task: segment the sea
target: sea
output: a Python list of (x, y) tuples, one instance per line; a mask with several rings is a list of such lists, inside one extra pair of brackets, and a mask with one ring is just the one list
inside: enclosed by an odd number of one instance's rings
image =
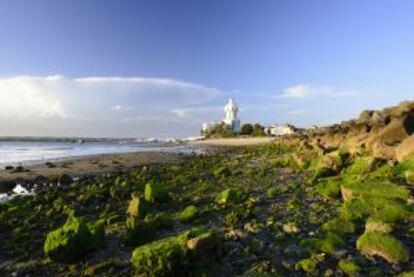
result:
[(6, 166), (29, 165), (38, 164), (50, 161), (58, 161), (81, 157), (103, 154), (128, 153), (131, 152), (151, 152), (155, 151), (166, 152), (190, 153), (198, 151), (190, 144), (186, 143), (182, 140), (172, 139), (137, 138), (131, 139), (108, 139), (104, 138), (100, 139), (76, 138), (0, 138), (0, 169)]

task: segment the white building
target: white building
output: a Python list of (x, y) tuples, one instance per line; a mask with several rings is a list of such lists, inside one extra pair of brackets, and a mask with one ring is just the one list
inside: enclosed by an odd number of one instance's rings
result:
[(292, 125), (286, 124), (282, 126), (278, 125), (271, 125), (265, 128), (264, 131), (267, 134), (273, 136), (277, 136), (294, 134), (295, 133), (295, 129)]
[(223, 120), (223, 121), (226, 125), (230, 126), (233, 132), (240, 132), (241, 127), (240, 126), (240, 121), (237, 117), (237, 114), (239, 110), (237, 106), (234, 102), (232, 98), (229, 98), (228, 102), (224, 108), (225, 113), (225, 117)]
[(233, 100), (232, 98), (229, 98), (228, 103), (224, 106), (225, 118), (220, 122), (207, 122), (203, 123), (202, 127), (202, 131), (205, 132), (213, 128), (213, 127), (223, 123), (231, 127), (232, 131), (235, 132), (240, 132), (241, 128), (240, 120), (238, 118), (237, 114), (239, 110), (237, 105)]

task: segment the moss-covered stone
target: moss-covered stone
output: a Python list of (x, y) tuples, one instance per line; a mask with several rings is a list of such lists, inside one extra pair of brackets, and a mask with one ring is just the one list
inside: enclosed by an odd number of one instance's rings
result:
[(143, 274), (146, 276), (188, 276), (193, 270), (197, 260), (192, 261), (192, 255), (193, 251), (198, 251), (197, 259), (201, 259), (199, 255), (207, 255), (213, 247), (210, 244), (215, 242), (210, 240), (208, 242), (209, 246), (204, 245), (206, 241), (197, 243), (193, 240), (191, 244), (187, 245), (190, 240), (197, 238), (205, 238), (210, 236), (209, 232), (205, 232), (198, 230), (191, 230), (174, 237), (169, 237), (137, 248), (133, 251), (131, 260), (132, 264), (136, 269), (138, 274)]
[(360, 267), (353, 261), (351, 260), (347, 260), (343, 259), (338, 262), (338, 268), (347, 275), (350, 276), (357, 276), (360, 271)]
[(362, 220), (366, 219), (371, 216), (373, 216), (377, 219), (387, 223), (392, 223), (400, 221), (409, 218), (413, 216), (412, 208), (398, 201), (394, 201), (380, 198), (372, 198), (370, 199), (353, 199), (346, 202), (340, 207), (339, 212), (341, 217), (347, 220)]
[(316, 187), (317, 191), (325, 198), (327, 199), (332, 198), (338, 198), (340, 194), (340, 188), (341, 180), (339, 179), (330, 179), (319, 182)]
[(414, 271), (405, 271), (398, 275), (398, 277), (414, 277)]
[(160, 183), (147, 183), (145, 187), (145, 200), (149, 202), (163, 202), (167, 200), (168, 200), (168, 192), (164, 185)]
[(312, 252), (316, 251), (319, 252), (328, 253), (328, 254), (333, 252), (339, 248), (345, 245), (344, 241), (339, 236), (332, 233), (328, 233), (325, 238), (323, 238), (317, 239), (319, 238), (311, 239), (305, 239), (300, 242), (300, 245), (305, 248), (311, 251)]
[(139, 196), (135, 194), (133, 194), (131, 195), (132, 199), (129, 202), (127, 212), (128, 216), (140, 219), (144, 218), (147, 213), (149, 209), (147, 203), (145, 203), (144, 199)]
[(313, 275), (317, 273), (318, 271), (317, 267), (319, 263), (323, 261), (324, 260), (324, 256), (320, 254), (316, 254), (318, 255), (313, 255), (309, 258), (300, 260), (299, 262), (295, 264), (295, 270), (299, 271), (303, 271), (309, 274)]
[(323, 224), (321, 228), (324, 232), (330, 232), (342, 235), (343, 234), (350, 233), (354, 233), (356, 229), (356, 227), (354, 223), (348, 220), (347, 220), (340, 218), (335, 218)]
[(80, 217), (70, 216), (62, 227), (50, 232), (47, 236), (44, 246), (44, 252), (46, 256), (55, 261), (71, 261), (90, 251), (94, 250), (102, 246), (104, 239), (104, 230), (102, 224), (96, 224), (88, 223), (85, 218)]
[(405, 177), (407, 184), (412, 185), (414, 185), (414, 170), (408, 170), (406, 171), (405, 172)]
[(222, 192), (217, 195), (215, 200), (217, 204), (224, 205), (232, 204), (236, 204), (240, 203), (244, 201), (246, 197), (246, 195), (241, 189), (235, 188), (229, 188), (222, 191)]
[(381, 163), (381, 160), (371, 157), (364, 157), (354, 160), (356, 161), (345, 170), (345, 173), (348, 174), (360, 175), (369, 173), (376, 169)]
[(393, 183), (389, 182), (349, 182), (341, 185), (341, 192), (343, 197), (345, 201), (352, 199), (359, 198), (365, 198), (363, 199), (372, 198), (376, 198), (389, 199), (400, 200), (405, 201), (409, 196), (409, 192), (405, 188)]
[(222, 167), (215, 168), (212, 172), (215, 176), (222, 176), (226, 177), (231, 175), (231, 172), (228, 167), (224, 166), (220, 166)]
[(390, 263), (401, 263), (409, 261), (409, 252), (407, 247), (400, 241), (392, 236), (388, 234), (377, 232), (366, 232), (358, 238), (356, 246), (359, 251), (363, 254), (371, 257), (378, 256), (384, 259)]
[(375, 217), (371, 217), (366, 221), (365, 228), (365, 232), (377, 232), (388, 233), (392, 232), (393, 228), (392, 224), (384, 222), (379, 219)]
[(198, 208), (193, 205), (189, 205), (191, 206), (186, 207), (183, 211), (179, 213), (178, 218), (183, 222), (190, 222), (195, 219), (198, 215), (199, 211), (198, 212)]

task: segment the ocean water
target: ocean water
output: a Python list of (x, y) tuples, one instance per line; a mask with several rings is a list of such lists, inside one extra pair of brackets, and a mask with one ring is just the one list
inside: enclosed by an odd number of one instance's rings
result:
[(100, 154), (121, 153), (136, 152), (153, 151), (180, 152), (187, 153), (196, 150), (188, 144), (178, 143), (167, 143), (151, 140), (144, 141), (130, 140), (125, 141), (121, 140), (93, 141), (63, 140), (65, 141), (53, 140), (31, 140), (0, 140), (0, 168), (9, 165), (15, 166), (18, 165), (27, 165), (46, 162), (47, 161), (53, 161), (69, 159), (75, 157), (87, 156)]

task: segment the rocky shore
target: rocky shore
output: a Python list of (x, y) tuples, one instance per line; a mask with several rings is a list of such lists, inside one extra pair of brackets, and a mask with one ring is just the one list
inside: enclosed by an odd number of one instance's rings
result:
[[(268, 276), (414, 276), (414, 197), (414, 156), (410, 147), (404, 148), (412, 137), (413, 105), (408, 102), (397, 107), (379, 112), (368, 112), (358, 120), (312, 131), (299, 137), (286, 137), (261, 145), (223, 148), (219, 151), (208, 155), (188, 156), (166, 163), (139, 164), (120, 172), (103, 173), (74, 180), (68, 175), (26, 182), (34, 189), (34, 195), (16, 197), (0, 204), (0, 276)], [(379, 116), (385, 116), (386, 121), (377, 121)]]

